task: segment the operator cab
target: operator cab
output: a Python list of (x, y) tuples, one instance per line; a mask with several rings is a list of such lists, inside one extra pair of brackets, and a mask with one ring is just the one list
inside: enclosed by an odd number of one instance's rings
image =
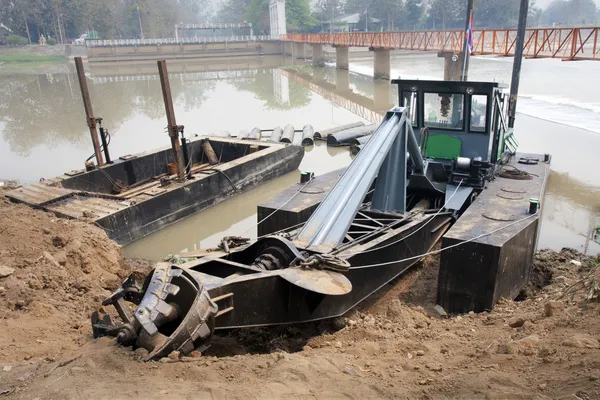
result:
[(398, 79), (391, 82), (398, 85), (399, 105), (408, 108), (412, 126), (424, 156), (439, 161), (448, 166), (460, 157), (485, 163), (495, 164), (500, 161), (505, 151), (515, 153), (517, 144), (511, 132), (507, 127), (507, 116), (506, 86), (495, 82), (434, 81), (422, 80), (404, 80)]

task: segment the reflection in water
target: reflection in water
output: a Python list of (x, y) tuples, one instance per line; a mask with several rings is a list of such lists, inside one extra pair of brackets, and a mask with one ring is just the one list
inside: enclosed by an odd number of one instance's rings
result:
[[(310, 122), (317, 130), (355, 121), (378, 121), (389, 108), (397, 104), (396, 85), (360, 74), (328, 68), (303, 67), (283, 70), (277, 67), (294, 64), (288, 58), (262, 58), (231, 61), (217, 60), (206, 63), (168, 62), (178, 123), (185, 125), (187, 134), (216, 132), (226, 130), (234, 133), (257, 126), (264, 129), (291, 124), (298, 128)], [(14, 178), (29, 182), (83, 166), (83, 160), (92, 153), (77, 81), (73, 74), (0, 76), (0, 164), (1, 178)], [(588, 240), (599, 216), (600, 177), (595, 171), (596, 157), (594, 149), (600, 148), (600, 136), (569, 126), (557, 124), (519, 114), (516, 130), (523, 151), (546, 152), (553, 154), (552, 167), (544, 207), (540, 247), (558, 248), (568, 246), (593, 253), (600, 250), (600, 245)], [(119, 63), (110, 65), (90, 65), (90, 90), (96, 115), (104, 118), (104, 124), (112, 133), (111, 153), (114, 157), (169, 145), (165, 127), (164, 107), (155, 63)], [(169, 253), (190, 249), (214, 246), (223, 235), (239, 233), (251, 227), (248, 236), (256, 235), (256, 205), (298, 180), (298, 173), (292, 173), (205, 211), (126, 247), (127, 255), (157, 259)], [(307, 149), (300, 169), (320, 174), (348, 165), (351, 159), (347, 148), (327, 148), (322, 141)], [(443, 60), (413, 57), (400, 65), (413, 71), (424, 71), (441, 76)], [(506, 71), (505, 60), (474, 61), (471, 76), (489, 80), (489, 74)], [(555, 87), (551, 85), (532, 87), (531, 82), (524, 84), (528, 91), (540, 95), (552, 95)], [(557, 69), (553, 74), (559, 77), (563, 68), (570, 77), (574, 69), (559, 63), (541, 63)], [(582, 62), (574, 64), (585, 78), (597, 68)], [(589, 101), (589, 95), (586, 91), (581, 99)], [(401, 76), (410, 77), (403, 69)], [(568, 92), (569, 99), (577, 95)]]
[(595, 254), (600, 252), (600, 244), (591, 240), (600, 216), (600, 188), (587, 185), (571, 177), (566, 173), (553, 172), (550, 174), (543, 212), (543, 218), (540, 243), (547, 247), (558, 249), (565, 247), (570, 247), (589, 254)]
[(42, 146), (53, 148), (57, 142), (65, 141), (76, 145), (82, 138), (80, 125), (85, 122), (76, 113), (62, 112), (76, 108), (82, 108), (81, 98), (76, 82), (71, 75), (43, 75), (20, 75), (9, 78), (0, 78), (0, 122), (2, 126), (2, 139), (9, 146), (11, 151), (20, 155), (27, 156), (33, 147)]

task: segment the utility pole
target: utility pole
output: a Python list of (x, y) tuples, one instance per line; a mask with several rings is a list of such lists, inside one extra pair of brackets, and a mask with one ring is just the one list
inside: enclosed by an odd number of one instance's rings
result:
[(138, 15), (138, 19), (140, 30), (141, 39), (144, 39), (144, 34), (142, 24), (140, 11), (139, 6), (136, 2), (136, 6)]
[(463, 44), (463, 68), (461, 76), (462, 82), (467, 80), (469, 61), (469, 48), (467, 32), (471, 26), (470, 24), (474, 6), (474, 0), (468, 0), (466, 20), (464, 33)]
[(56, 12), (57, 16), (58, 32), (58, 34), (60, 39), (60, 43), (63, 44), (64, 44), (64, 40), (62, 28), (62, 23), (60, 18), (61, 16), (58, 3), (58, 0), (56, 0), (55, 3)]
[(509, 122), (508, 124), (509, 128), (513, 128), (516, 115), (516, 109), (518, 94), (521, 67), (522, 63), (524, 42), (525, 40), (527, 16), (528, 12), (528, 0), (521, 0), (520, 5), (519, 17), (515, 51), (510, 92), (509, 107)]

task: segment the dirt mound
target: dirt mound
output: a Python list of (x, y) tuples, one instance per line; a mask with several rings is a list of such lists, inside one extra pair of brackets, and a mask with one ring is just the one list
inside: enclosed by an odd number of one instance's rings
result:
[[(521, 301), (502, 300), (492, 312), (455, 316), (440, 316), (434, 309), (439, 260), (433, 256), (385, 288), (348, 315), (329, 321), (292, 326), (244, 329), (218, 333), (208, 354), (181, 360), (176, 357), (148, 363), (140, 361), (144, 351), (118, 347), (111, 338), (91, 339), (88, 315), (133, 267), (123, 262), (118, 246), (108, 240), (101, 230), (80, 222), (59, 220), (48, 214), (0, 201), (0, 271), (2, 291), (0, 301), (0, 395), (9, 398), (111, 398), (136, 397), (159, 398), (384, 398), (417, 399), (475, 398), (498, 399), (600, 399), (600, 305), (598, 301), (599, 263), (596, 257), (585, 257), (567, 249), (557, 253), (542, 250), (536, 258), (529, 295)], [(137, 262), (135, 268), (148, 268), (144, 262)]]
[(26, 206), (13, 204), (3, 199), (0, 208), (0, 265), (14, 271), (0, 281), (3, 288), (0, 300), (0, 315), (5, 318), (17, 318), (27, 311), (41, 316), (57, 310), (63, 313), (70, 310), (79, 312), (85, 307), (96, 306), (106, 292), (117, 287), (125, 271), (123, 260), (119, 246), (108, 238), (102, 230), (87, 223), (60, 219), (49, 213), (33, 210)]
[(124, 263), (119, 246), (107, 237), (102, 229), (83, 222), (60, 219), (49, 213), (32, 209), (23, 205), (14, 204), (2, 197), (0, 201), (0, 320), (3, 320), (0, 338), (0, 359), (11, 360), (41, 354), (47, 355), (70, 349), (71, 344), (78, 346), (87, 339), (90, 332), (89, 315), (111, 291), (115, 290), (131, 268)]

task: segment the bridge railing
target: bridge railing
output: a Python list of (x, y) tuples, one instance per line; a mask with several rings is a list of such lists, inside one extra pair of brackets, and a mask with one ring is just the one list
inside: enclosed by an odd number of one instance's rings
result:
[[(343, 46), (348, 46), (429, 51), (445, 51), (458, 52), (462, 51), (464, 31), (460, 30), (444, 31), (367, 32), (306, 34), (292, 34), (282, 35), (281, 40), (286, 41)], [(533, 28), (527, 30), (525, 39), (524, 52), (524, 57), (543, 57), (560, 58), (570, 60), (600, 60), (600, 27), (578, 27), (576, 28)], [(516, 29), (474, 30), (474, 55), (489, 55), (513, 56), (514, 52), (517, 33)]]
[(85, 42), (87, 47), (100, 47), (123, 46), (135, 46), (158, 45), (198, 44), (213, 43), (252, 42), (274, 40), (278, 40), (280, 38), (266, 35), (247, 35), (245, 36), (213, 37), (188, 37), (176, 38), (146, 39), (124, 39), (106, 40), (90, 39)]
[[(223, 80), (245, 78), (253, 78), (258, 74), (259, 70), (258, 68), (254, 69), (225, 71), (209, 71), (193, 72), (171, 73), (169, 74), (171, 81), (175, 81), (179, 80), (189, 82), (194, 81), (217, 80)], [(93, 82), (99, 84), (118, 82), (143, 81), (160, 80), (158, 73), (154, 74), (119, 75), (113, 76), (95, 76), (89, 77)]]

